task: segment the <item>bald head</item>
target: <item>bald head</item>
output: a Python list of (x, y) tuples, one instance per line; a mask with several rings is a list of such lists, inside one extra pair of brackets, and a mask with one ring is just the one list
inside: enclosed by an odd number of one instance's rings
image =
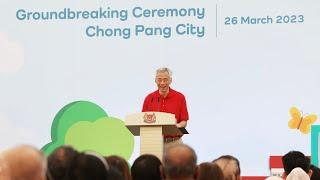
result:
[(165, 150), (163, 159), (164, 167), (164, 172), (167, 177), (172, 178), (192, 177), (196, 174), (197, 164), (196, 166), (197, 161), (197, 158), (195, 153), (193, 149), (190, 147), (184, 144), (174, 144), (176, 145), (168, 146)]
[(225, 180), (240, 180), (240, 163), (238, 159), (230, 155), (224, 155), (213, 161), (213, 163), (217, 164), (221, 169), (223, 171), (224, 177)]
[(22, 180), (26, 179), (31, 180), (44, 180), (45, 178), (46, 166), (46, 161), (45, 157), (42, 153), (42, 152), (31, 146), (23, 145), (8, 150), (2, 153), (0, 156), (1, 162), (2, 160), (3, 172), (4, 173), (8, 180)]

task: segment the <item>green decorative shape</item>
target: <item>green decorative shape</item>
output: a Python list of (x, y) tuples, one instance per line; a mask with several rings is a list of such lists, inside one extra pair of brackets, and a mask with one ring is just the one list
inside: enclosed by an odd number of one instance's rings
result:
[(134, 137), (124, 124), (122, 120), (112, 117), (104, 117), (94, 122), (82, 121), (75, 124), (69, 129), (65, 137), (65, 143), (72, 146), (76, 149), (80, 151), (95, 151), (103, 156), (116, 155), (120, 156), (128, 160), (133, 152), (134, 144)]
[(87, 101), (77, 101), (69, 104), (65, 106), (58, 112), (53, 121), (51, 128), (51, 140), (53, 141), (45, 145), (42, 149), (46, 155), (48, 155), (52, 152), (58, 147), (66, 143), (64, 141), (66, 134), (68, 130), (72, 125), (81, 121), (85, 121), (92, 122), (100, 118), (109, 116), (107, 114), (102, 108), (95, 104), (91, 102)]
[(312, 125), (311, 128), (311, 163), (316, 166), (319, 167), (320, 163), (319, 165), (319, 141), (320, 129), (320, 125)]

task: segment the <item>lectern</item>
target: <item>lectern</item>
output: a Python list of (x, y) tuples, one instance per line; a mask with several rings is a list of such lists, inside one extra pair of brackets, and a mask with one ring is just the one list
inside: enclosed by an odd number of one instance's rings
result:
[(181, 135), (183, 134), (180, 129), (176, 127), (175, 115), (173, 114), (161, 112), (144, 112), (128, 115), (125, 118), (125, 125), (131, 132), (135, 136), (140, 136), (140, 155), (145, 154), (152, 154), (157, 156), (161, 160), (162, 158), (164, 145), (163, 136), (166, 135)]

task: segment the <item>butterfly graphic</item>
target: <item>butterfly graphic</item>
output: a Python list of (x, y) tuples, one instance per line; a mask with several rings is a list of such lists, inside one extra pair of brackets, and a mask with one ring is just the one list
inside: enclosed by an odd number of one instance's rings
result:
[(290, 111), (291, 118), (289, 122), (288, 123), (289, 128), (294, 129), (299, 129), (301, 133), (306, 134), (307, 134), (310, 132), (310, 128), (313, 123), (317, 120), (317, 115), (313, 114), (305, 115), (305, 116), (300, 112), (298, 108), (294, 107), (291, 107), (289, 113)]

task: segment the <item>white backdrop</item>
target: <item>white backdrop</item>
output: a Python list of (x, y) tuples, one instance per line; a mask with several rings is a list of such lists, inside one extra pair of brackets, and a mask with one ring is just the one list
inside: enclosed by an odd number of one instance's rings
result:
[[(320, 74), (319, 44), (320, 40), (320, 2), (308, 0), (304, 1), (292, 0), (258, 2), (251, 0), (237, 1), (233, 0), (219, 1), (131, 1), (79, 1), (75, 2), (55, 1), (39, 1), (31, 0), (27, 2), (0, 0), (0, 150), (4, 149), (18, 143), (25, 142), (41, 147), (50, 141), (50, 127), (55, 114), (65, 105), (73, 101), (82, 100), (89, 100), (103, 107), (109, 115), (123, 119), (127, 114), (141, 111), (144, 97), (156, 88), (154, 81), (154, 70), (165, 65), (173, 70), (173, 79), (172, 88), (184, 93), (187, 99), (190, 118), (187, 130), (191, 133), (184, 137), (184, 142), (195, 148), (199, 158), (199, 162), (210, 161), (224, 154), (232, 154), (240, 159), (243, 175), (268, 175), (268, 159), (270, 155), (281, 155), (293, 149), (298, 150), (310, 155), (310, 135), (302, 135), (299, 131), (289, 129), (287, 125), (290, 118), (288, 111), (291, 106), (296, 106), (304, 112), (317, 114), (319, 110)], [(123, 21), (116, 18), (100, 19), (39, 20), (33, 19), (27, 20), (17, 13), (21, 9), (27, 12), (61, 11), (65, 8), (84, 11), (96, 10), (101, 7), (116, 10), (128, 10), (128, 19)], [(205, 10), (204, 19), (193, 16), (146, 17), (136, 18), (132, 16), (132, 11), (136, 6), (145, 9), (201, 8)], [(131, 28), (131, 37), (126, 39), (118, 36), (106, 37), (89, 37), (86, 33), (86, 27), (97, 25), (104, 28)], [(148, 27), (172, 27), (171, 36), (166, 38), (160, 35), (148, 36), (141, 34), (135, 37), (134, 28), (138, 23)], [(205, 29), (202, 38), (195, 35), (180, 35), (175, 32), (175, 27), (179, 24), (191, 24)], [(248, 24), (240, 19), (249, 17), (254, 18), (272, 17), (273, 22), (264, 24)], [(131, 159), (135, 159), (138, 154), (138, 139), (135, 139), (137, 145)], [(228, 18), (237, 17), (237, 22), (230, 20), (231, 25), (226, 24)], [(277, 17), (283, 19), (282, 23), (276, 23)]]

